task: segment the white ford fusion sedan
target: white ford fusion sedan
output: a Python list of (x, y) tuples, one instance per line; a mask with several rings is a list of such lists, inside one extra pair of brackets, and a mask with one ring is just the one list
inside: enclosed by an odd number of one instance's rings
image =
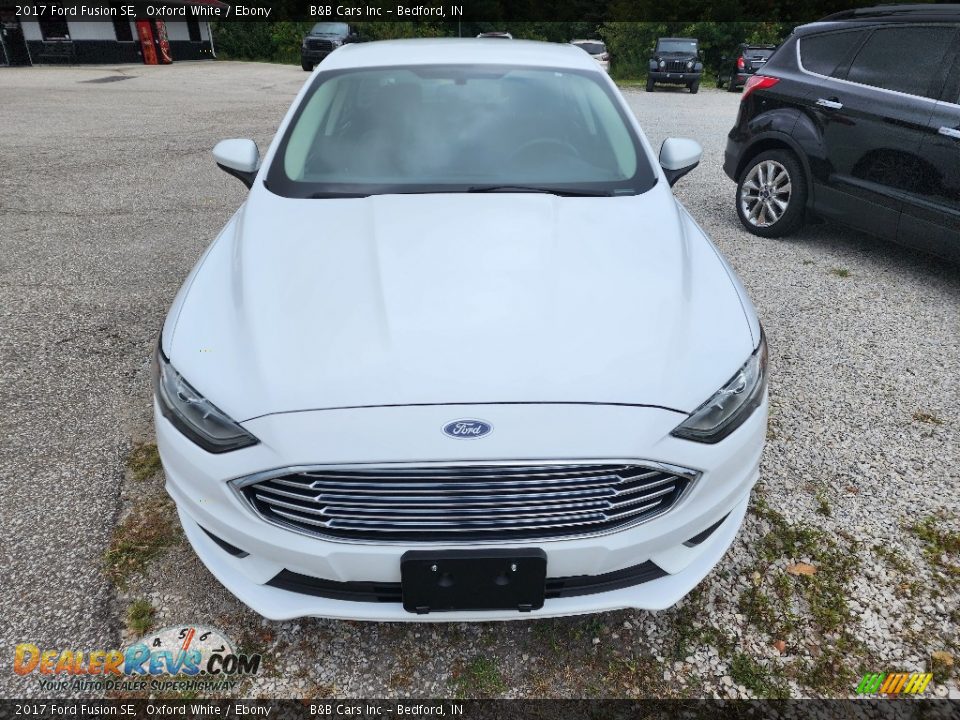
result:
[(322, 63), (302, 88), (263, 158), (250, 140), (226, 140), (213, 151), (219, 165), (251, 188), (246, 201), (201, 258), (174, 300), (160, 337), (155, 366), (155, 427), (168, 485), (186, 535), (209, 570), (247, 605), (271, 619), (311, 616), (376, 620), (493, 620), (568, 615), (624, 608), (666, 608), (687, 594), (723, 556), (742, 523), (764, 445), (767, 412), (765, 340), (753, 306), (732, 270), (671, 192), (671, 185), (699, 162), (701, 147), (691, 140), (667, 139), (657, 155), (614, 84), (590, 56), (570, 45), (474, 40), (408, 40), (343, 46)]

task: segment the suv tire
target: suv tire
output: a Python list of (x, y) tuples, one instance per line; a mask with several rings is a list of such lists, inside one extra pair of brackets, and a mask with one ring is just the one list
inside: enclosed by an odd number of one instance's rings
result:
[(716, 88), (719, 89), (723, 88), (724, 84), (724, 81), (720, 75), (718, 75), (716, 81)]
[(313, 63), (305, 61), (302, 60), (301, 65), (301, 66), (303, 70), (308, 72), (312, 72), (314, 65)]
[(738, 216), (744, 227), (752, 234), (768, 238), (782, 237), (797, 231), (803, 223), (807, 199), (807, 178), (797, 157), (791, 152), (784, 150), (769, 150), (761, 153), (750, 159), (741, 174), (737, 184), (735, 203)]
[(691, 94), (695, 94), (698, 92), (700, 84), (700, 83), (699, 79), (690, 85), (689, 88)]
[(655, 84), (653, 80), (648, 78), (646, 85), (646, 91), (649, 92), (653, 92), (654, 90), (654, 86)]
[(734, 92), (738, 92), (738, 87), (734, 79), (732, 77), (726, 91), (733, 93)]

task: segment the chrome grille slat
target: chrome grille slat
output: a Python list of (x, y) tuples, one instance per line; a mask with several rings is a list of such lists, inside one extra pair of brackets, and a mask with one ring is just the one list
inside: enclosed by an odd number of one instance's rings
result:
[[(366, 496), (338, 495), (323, 493), (318, 496), (319, 502), (334, 503), (362, 503), (368, 507), (400, 507), (460, 507), (464, 499), (454, 494), (421, 496), (407, 495), (395, 495), (380, 500)], [(536, 494), (536, 502), (564, 502), (576, 499), (586, 501), (609, 498), (616, 494), (614, 490), (607, 488), (572, 492)], [(468, 498), (471, 506), (525, 504), (531, 501), (528, 495), (473, 495)]]
[(613, 531), (642, 522), (669, 510), (697, 476), (691, 471), (622, 463), (517, 465), (457, 465), (418, 467), (301, 468), (240, 482), (237, 489), (261, 516), (270, 522), (308, 534), (334, 539), (403, 542), (465, 542), (473, 539), (504, 541), (552, 539)]
[(553, 491), (562, 490), (568, 488), (572, 490), (609, 487), (618, 480), (617, 476), (612, 475), (596, 479), (592, 478), (579, 483), (572, 481), (566, 481), (550, 484), (537, 482), (508, 487), (504, 487), (505, 483), (486, 482), (482, 484), (467, 482), (460, 483), (454, 482), (439, 484), (427, 482), (420, 486), (411, 483), (383, 484), (376, 485), (362, 484), (353, 487), (343, 484), (332, 486), (315, 483), (304, 487), (308, 490), (320, 492), (325, 491), (376, 494), (397, 494), (402, 493), (419, 494), (440, 492), (447, 493), (488, 493), (494, 490), (503, 493)]
[(406, 477), (418, 486), (429, 481), (446, 480), (457, 482), (470, 482), (487, 478), (500, 481), (506, 478), (516, 479), (541, 478), (547, 481), (557, 481), (565, 478), (590, 479), (592, 475), (599, 474), (607, 476), (627, 471), (625, 466), (571, 470), (566, 465), (562, 471), (551, 473), (544, 470), (535, 472), (517, 472), (508, 468), (502, 469), (495, 467), (484, 468), (482, 472), (468, 468), (462, 474), (452, 473), (448, 467), (441, 473), (437, 472), (411, 473), (407, 471), (368, 473), (362, 471), (355, 473), (332, 472), (320, 474), (316, 473), (301, 473), (305, 477), (316, 477), (326, 480), (346, 479), (352, 483), (362, 481), (373, 483), (380, 481), (392, 484), (400, 482)]

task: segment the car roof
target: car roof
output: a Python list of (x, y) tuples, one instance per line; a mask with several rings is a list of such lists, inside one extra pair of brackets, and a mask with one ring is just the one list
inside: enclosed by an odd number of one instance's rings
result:
[(390, 40), (345, 45), (328, 55), (320, 67), (324, 70), (347, 68), (417, 65), (446, 65), (479, 64), (533, 67), (567, 68), (597, 72), (597, 65), (588, 54), (568, 44), (521, 40), (515, 40), (510, 43), (491, 43), (481, 38), (433, 38)]
[(863, 25), (878, 25), (917, 22), (944, 22), (955, 23), (960, 22), (960, 4), (925, 4), (895, 5), (891, 4), (847, 10), (829, 15), (815, 22), (797, 27), (793, 32), (798, 35), (840, 29)]
[(658, 38), (658, 42), (663, 40), (672, 41), (681, 41), (694, 42), (698, 42), (697, 38), (681, 37), (662, 37)]
[(575, 39), (571, 40), (571, 44), (586, 43), (594, 43), (605, 44), (603, 40), (597, 39)]

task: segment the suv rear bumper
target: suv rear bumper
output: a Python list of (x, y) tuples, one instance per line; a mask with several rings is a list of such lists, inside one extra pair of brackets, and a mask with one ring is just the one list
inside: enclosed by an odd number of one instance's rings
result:
[(701, 79), (702, 73), (695, 72), (683, 73), (660, 71), (649, 71), (648, 78), (658, 83), (671, 84), (689, 84)]
[(742, 144), (731, 139), (728, 140), (724, 155), (723, 171), (726, 176), (735, 182), (738, 180), (737, 175), (737, 167), (742, 151)]

